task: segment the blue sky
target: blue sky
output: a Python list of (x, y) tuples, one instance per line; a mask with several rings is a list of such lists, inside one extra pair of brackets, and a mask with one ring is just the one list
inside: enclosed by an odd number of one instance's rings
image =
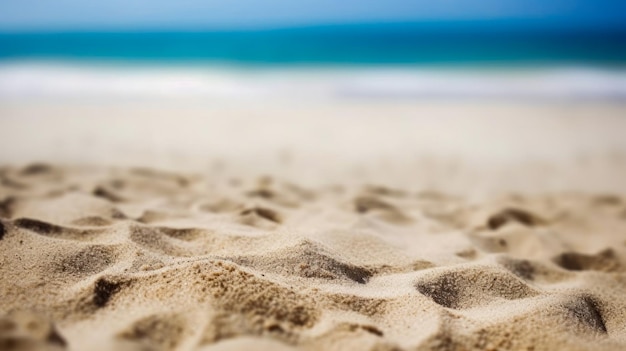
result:
[(279, 27), (317, 24), (392, 21), (423, 21), (486, 20), (493, 19), (550, 22), (582, 27), (617, 26), (626, 29), (626, 0), (377, 0), (170, 0), (0, 0), (0, 30), (62, 30), (103, 29), (201, 29)]

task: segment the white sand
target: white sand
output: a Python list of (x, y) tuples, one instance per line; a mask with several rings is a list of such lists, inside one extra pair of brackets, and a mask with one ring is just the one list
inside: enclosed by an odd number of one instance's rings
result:
[(0, 177), (0, 349), (155, 350), (309, 349), (314, 350), (621, 350), (626, 348), (626, 143), (626, 105), (593, 103), (381, 102), (308, 103), (187, 101), (63, 102), (3, 101), (0, 105)]

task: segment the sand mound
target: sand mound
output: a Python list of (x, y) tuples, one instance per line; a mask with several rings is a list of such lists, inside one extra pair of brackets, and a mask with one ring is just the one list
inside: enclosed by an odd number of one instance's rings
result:
[(375, 185), (348, 184), (311, 189), (292, 183), (263, 178), (221, 182), (208, 176), (187, 175), (143, 169), (71, 169), (38, 163), (22, 168), (3, 167), (0, 177), (0, 350), (231, 350), (235, 349), (481, 350), (626, 350), (626, 200), (614, 194), (549, 194), (498, 196), (478, 202), (441, 193), (412, 191)]

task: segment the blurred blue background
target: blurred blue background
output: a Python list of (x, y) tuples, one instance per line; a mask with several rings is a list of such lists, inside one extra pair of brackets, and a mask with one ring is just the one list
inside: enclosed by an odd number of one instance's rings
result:
[(622, 66), (626, 61), (626, 2), (617, 0), (583, 0), (563, 1), (516, 0), (374, 1), (292, 1), (280, 0), (260, 1), (138, 0), (134, 1), (24, 0), (3, 0), (0, 4), (0, 60), (90, 60), (241, 63), (259, 65), (383, 65), (546, 65), (579, 64), (601, 66)]
[(626, 100), (626, 1), (616, 0), (452, 0), (430, 1), (389, 0), (385, 1), (327, 0), (208, 1), (190, 0), (81, 1), (77, 0), (2, 0), (0, 4), (0, 97), (101, 96), (254, 97), (285, 96), (342, 98), (346, 97), (453, 98), (459, 97), (545, 99), (597, 99)]
[(58, 0), (53, 2), (45, 0), (3, 0), (0, 4), (0, 26), (5, 30), (73, 30), (191, 29), (257, 28), (317, 24), (389, 21), (434, 21), (467, 20), (487, 21), (496, 19), (550, 22), (573, 28), (604, 27), (626, 27), (626, 4), (619, 0), (446, 0), (436, 1), (414, 0), (389, 0), (385, 1), (361, 0), (334, 1), (330, 0), (303, 0), (299, 1), (277, 0), (237, 0), (231, 1), (209, 0), (135, 0), (131, 1), (115, 0), (104, 1)]

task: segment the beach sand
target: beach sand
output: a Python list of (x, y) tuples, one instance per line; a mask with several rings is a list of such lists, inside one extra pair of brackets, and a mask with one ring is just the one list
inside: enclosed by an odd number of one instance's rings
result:
[(626, 350), (626, 131), (625, 105), (598, 103), (378, 103), (249, 105), (170, 102), (159, 105), (136, 102), (97, 103), (4, 101), (0, 106), (2, 137), (0, 143), (0, 350), (219, 350)]

